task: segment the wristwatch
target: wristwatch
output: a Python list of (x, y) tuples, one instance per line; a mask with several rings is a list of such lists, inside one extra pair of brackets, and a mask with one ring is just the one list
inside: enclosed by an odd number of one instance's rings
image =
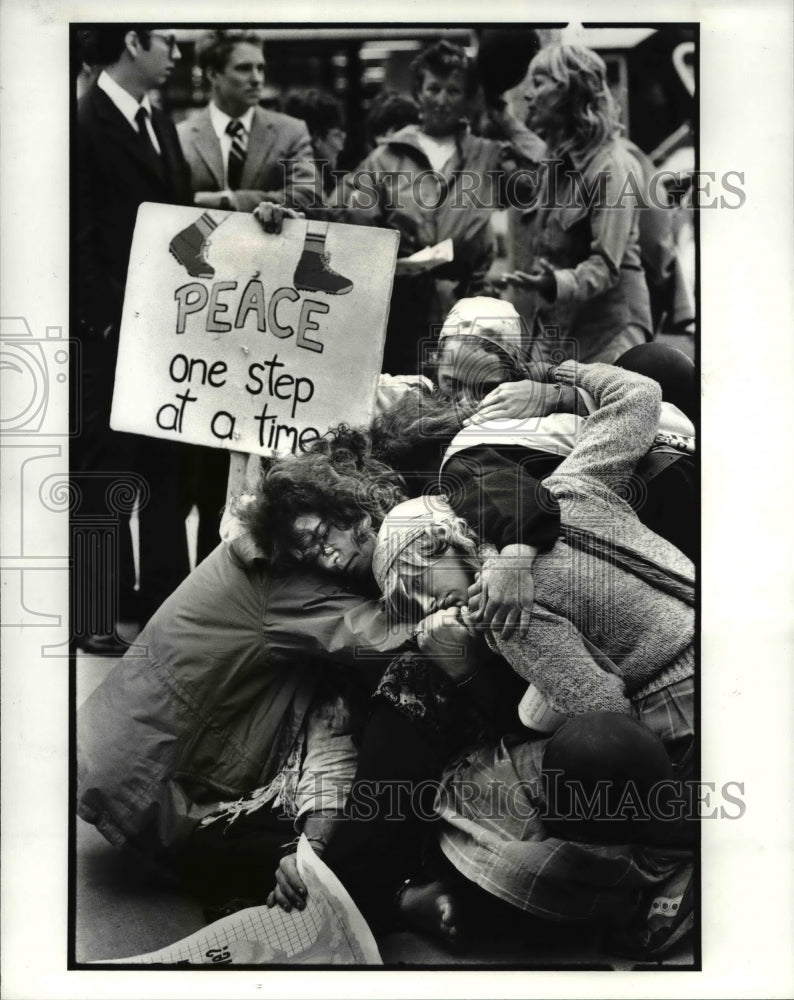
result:
[(221, 193), (220, 205), (221, 210), (231, 210), (233, 206), (231, 201), (230, 192), (225, 191)]

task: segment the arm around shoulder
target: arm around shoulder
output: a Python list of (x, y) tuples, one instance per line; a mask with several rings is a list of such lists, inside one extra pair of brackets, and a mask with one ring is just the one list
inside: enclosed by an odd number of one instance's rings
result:
[(617, 482), (632, 474), (638, 460), (648, 451), (656, 435), (661, 408), (661, 388), (655, 381), (625, 369), (603, 364), (580, 364), (574, 361), (565, 361), (555, 369), (554, 377), (558, 382), (583, 389), (593, 398), (597, 409), (585, 422), (574, 449), (550, 478), (548, 484), (564, 475), (594, 476), (602, 478), (607, 486), (613, 488)]

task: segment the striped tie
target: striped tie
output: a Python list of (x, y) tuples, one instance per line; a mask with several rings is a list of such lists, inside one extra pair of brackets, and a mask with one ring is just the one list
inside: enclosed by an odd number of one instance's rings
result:
[(230, 190), (235, 190), (239, 188), (246, 155), (246, 134), (244, 126), (240, 120), (232, 120), (227, 124), (226, 131), (232, 138), (232, 142), (229, 153), (227, 175), (227, 185)]

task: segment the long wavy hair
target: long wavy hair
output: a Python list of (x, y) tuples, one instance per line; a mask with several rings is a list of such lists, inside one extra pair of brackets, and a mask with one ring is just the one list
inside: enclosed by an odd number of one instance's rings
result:
[(435, 389), (418, 388), (399, 398), (391, 408), (373, 421), (371, 439), (373, 452), (378, 458), (404, 475), (424, 475), (428, 479), (437, 477), (442, 458), (447, 447), (461, 428), (463, 420), (474, 412), (477, 404), (467, 404), (448, 399)]
[(607, 83), (605, 63), (597, 53), (583, 46), (556, 44), (542, 48), (530, 63), (529, 74), (538, 69), (544, 71), (561, 87), (561, 109), (565, 114), (567, 123), (561, 140), (555, 147), (554, 153), (567, 153), (579, 158), (586, 158), (621, 131), (618, 106)]
[(341, 529), (355, 528), (362, 538), (379, 527), (388, 511), (406, 498), (402, 480), (398, 473), (373, 455), (371, 438), (367, 432), (340, 425), (315, 443), (308, 452), (275, 459), (263, 466), (263, 473), (252, 501), (232, 505), (232, 512), (237, 515), (274, 572), (286, 572), (302, 562), (295, 554), (300, 548), (301, 539), (293, 524), (300, 515), (315, 515)]

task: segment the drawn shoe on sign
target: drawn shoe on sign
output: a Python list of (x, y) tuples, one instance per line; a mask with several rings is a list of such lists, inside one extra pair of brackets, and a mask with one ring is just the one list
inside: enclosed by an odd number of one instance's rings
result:
[(204, 237), (196, 223), (193, 223), (174, 237), (169, 245), (169, 250), (172, 255), (186, 270), (191, 277), (204, 278), (213, 278), (215, 273), (214, 268), (207, 262), (205, 254), (210, 242)]
[(295, 271), (293, 282), (297, 290), (313, 292), (323, 292), (334, 295), (346, 294), (354, 287), (352, 281), (335, 271), (330, 265), (329, 255), (312, 250), (304, 249)]

